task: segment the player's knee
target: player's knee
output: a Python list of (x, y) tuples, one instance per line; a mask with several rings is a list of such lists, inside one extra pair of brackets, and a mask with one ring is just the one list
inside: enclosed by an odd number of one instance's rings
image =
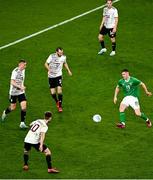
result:
[(26, 107), (20, 109), (24, 112), (26, 112)]
[(46, 155), (51, 155), (51, 152), (49, 148), (47, 148), (44, 152), (45, 155), (48, 156)]
[(115, 38), (111, 38), (111, 42), (114, 43), (116, 42)]
[(16, 105), (11, 105), (10, 110), (12, 111), (16, 109)]
[(100, 42), (104, 40), (103, 36), (101, 34), (100, 36), (99, 34), (98, 39)]
[(139, 112), (135, 111), (135, 115), (137, 116), (141, 116), (141, 112)]

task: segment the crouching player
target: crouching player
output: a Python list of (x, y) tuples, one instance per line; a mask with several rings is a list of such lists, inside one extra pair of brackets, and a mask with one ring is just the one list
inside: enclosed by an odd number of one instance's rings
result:
[(46, 157), (46, 160), (48, 168), (48, 173), (58, 173), (59, 171), (55, 168), (52, 167), (51, 156), (51, 152), (49, 148), (44, 144), (45, 136), (46, 133), (48, 129), (48, 123), (51, 121), (52, 117), (52, 113), (48, 111), (44, 113), (44, 119), (39, 119), (35, 121), (33, 121), (30, 125), (31, 127), (25, 138), (24, 143), (24, 163), (23, 170), (28, 170), (29, 168), (28, 164), (29, 156), (29, 152), (31, 149), (31, 147), (34, 147), (36, 150), (44, 153)]

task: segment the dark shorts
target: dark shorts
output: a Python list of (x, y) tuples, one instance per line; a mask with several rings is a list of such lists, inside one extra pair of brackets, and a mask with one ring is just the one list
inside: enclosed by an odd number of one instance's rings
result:
[(58, 86), (62, 87), (62, 76), (58, 76), (60, 77), (53, 78), (49, 78), (49, 87), (52, 88), (56, 88)]
[[(39, 149), (40, 143), (36, 144), (32, 144), (28, 143), (25, 142), (24, 144), (24, 148), (26, 151), (30, 151), (31, 149), (31, 147), (34, 147), (37, 151), (41, 151)], [(44, 143), (43, 146), (43, 151), (41, 152), (44, 152), (47, 148), (47, 147)]]
[(21, 101), (26, 101), (26, 98), (25, 94), (21, 94), (19, 95), (14, 95), (16, 96), (11, 95), (9, 98), (10, 103), (13, 104), (17, 102), (18, 99), (19, 103), (23, 102)]
[(114, 33), (112, 32), (113, 28), (111, 28), (109, 29), (104, 26), (103, 26), (100, 32), (101, 35), (107, 35), (108, 34), (110, 38), (112, 38), (116, 37), (116, 33)]

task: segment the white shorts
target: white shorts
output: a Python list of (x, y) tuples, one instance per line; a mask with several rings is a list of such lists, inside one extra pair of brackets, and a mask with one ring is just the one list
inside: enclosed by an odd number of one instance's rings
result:
[(140, 108), (139, 101), (137, 97), (131, 96), (126, 96), (126, 98), (125, 96), (121, 102), (121, 104), (123, 104), (127, 106), (127, 107), (131, 106), (130, 107), (135, 110)]

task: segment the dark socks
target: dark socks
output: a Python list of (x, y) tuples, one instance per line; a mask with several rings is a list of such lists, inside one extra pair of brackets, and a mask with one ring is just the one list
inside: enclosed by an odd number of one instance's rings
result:
[(11, 109), (9, 107), (5, 110), (5, 114), (7, 114), (11, 112)]
[(105, 47), (104, 41), (101, 41), (100, 43), (102, 48), (106, 48)]
[(21, 122), (24, 122), (25, 120), (26, 114), (26, 110), (21, 110)]
[(24, 154), (24, 165), (28, 165), (28, 162), (29, 158), (28, 154)]
[(115, 51), (116, 47), (116, 42), (112, 42), (112, 51)]
[(58, 94), (59, 106), (60, 108), (62, 106), (62, 102), (63, 96), (62, 94)]
[(51, 94), (52, 97), (55, 101), (57, 104), (58, 100), (56, 94)]
[(53, 168), (52, 167), (51, 159), (51, 155), (47, 155), (46, 158), (46, 160), (48, 168), (49, 169)]

